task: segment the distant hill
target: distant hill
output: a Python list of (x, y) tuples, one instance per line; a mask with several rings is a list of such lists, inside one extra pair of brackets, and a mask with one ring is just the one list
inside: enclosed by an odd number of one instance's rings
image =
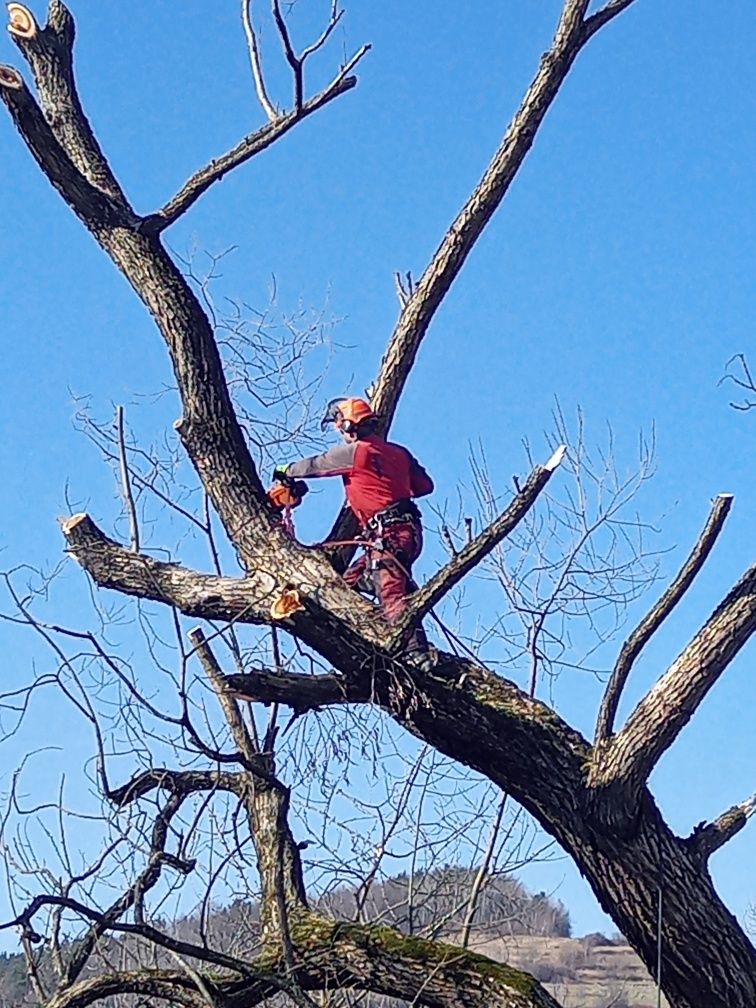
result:
[[(543, 983), (565, 1008), (657, 1008), (656, 987), (638, 956), (622, 939), (611, 940), (602, 935), (590, 935), (579, 939), (522, 935), (507, 937), (489, 936), (483, 928), (476, 932), (472, 947), (476, 951), (530, 972)], [(667, 1002), (662, 998), (662, 1005), (667, 1008)]]

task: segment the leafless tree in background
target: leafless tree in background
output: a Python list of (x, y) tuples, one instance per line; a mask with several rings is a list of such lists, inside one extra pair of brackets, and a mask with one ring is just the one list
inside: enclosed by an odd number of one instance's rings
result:
[[(532, 815), (575, 860), (604, 907), (653, 972), (661, 937), (664, 993), (677, 1008), (751, 1008), (756, 1002), (756, 958), (752, 944), (715, 893), (706, 865), (711, 854), (742, 828), (754, 805), (747, 801), (681, 839), (666, 825), (647, 788), (648, 776), (756, 626), (756, 567), (749, 570), (620, 727), (616, 723), (618, 703), (636, 657), (691, 584), (720, 532), (732, 500), (717, 497), (705, 528), (676, 579), (624, 644), (609, 678), (592, 745), (534, 694), (545, 661), (558, 661), (545, 644), (550, 594), (533, 588), (541, 607), (527, 625), (533, 661), (531, 692), (524, 692), (474, 658), (444, 652), (433, 671), (421, 674), (403, 660), (403, 645), (414, 625), (488, 557), (506, 591), (514, 573), (496, 548), (524, 522), (564, 456), (561, 448), (531, 473), (484, 530), (460, 546), (447, 565), (416, 592), (401, 625), (389, 626), (375, 608), (349, 592), (328, 558), (289, 539), (268, 504), (249, 443), (260, 446), (253, 418), (244, 429), (221, 358), (221, 343), (230, 354), (240, 333), (217, 333), (210, 307), (163, 245), (162, 235), (212, 184), (357, 84), (352, 72), (368, 47), (349, 58), (322, 92), (308, 98), (305, 71), (309, 56), (326, 44), (343, 13), (335, 1), (319, 39), (297, 51), (280, 0), (273, 0), (273, 17), (293, 79), (291, 107), (281, 112), (268, 90), (250, 3), (243, 10), (255, 86), (268, 122), (191, 177), (163, 207), (144, 217), (135, 212), (95, 137), (78, 97), (73, 66), (74, 21), (63, 3), (52, 0), (44, 28), (25, 5), (9, 4), (11, 34), (32, 73), (36, 95), (13, 66), (0, 66), (0, 94), (23, 140), (49, 180), (127, 279), (154, 318), (168, 348), (183, 412), (175, 430), (207, 501), (204, 518), (186, 508), (199, 534), (216, 544), (216, 517), (245, 576), (224, 574), (227, 546), (216, 547), (211, 575), (143, 549), (133, 507), (129, 547), (110, 537), (84, 512), (62, 523), (68, 549), (97, 585), (140, 600), (136, 610), (151, 647), (127, 666), (106, 641), (118, 623), (121, 603), (98, 598), (101, 635), (45, 626), (16, 578), (7, 579), (18, 615), (57, 654), (56, 666), (7, 703), (21, 717), (32, 694), (52, 679), (88, 723), (98, 742), (91, 777), (113, 811), (92, 828), (105, 832), (104, 861), (82, 868), (66, 845), (64, 828), (48, 837), (63, 868), (41, 887), (23, 842), (8, 854), (13, 884), (33, 878), (12, 922), (21, 931), (39, 1001), (49, 1008), (73, 1008), (129, 993), (135, 1002), (243, 1008), (282, 994), (297, 1005), (312, 1005), (314, 993), (361, 989), (430, 1006), (536, 1006), (556, 1003), (534, 979), (462, 948), (359, 919), (334, 919), (307, 896), (293, 793), (279, 775), (281, 740), (318, 710), (323, 744), (337, 749), (363, 708), (380, 708), (394, 723), (452, 762), (472, 769)], [(553, 42), (481, 180), (416, 284), (400, 283), (401, 314), (372, 387), (372, 402), (388, 427), (430, 321), (527, 155), (552, 101), (585, 44), (634, 1), (564, 0)], [(251, 885), (259, 904), (259, 924), (220, 944), (208, 930), (191, 939), (174, 937), (162, 917), (177, 886), (199, 873), (207, 893), (216, 877), (245, 897)], [(246, 651), (239, 633), (245, 625), (272, 628), (268, 652)], [(175, 630), (170, 663), (154, 620), (164, 606)], [(150, 661), (161, 673), (163, 688), (145, 696), (139, 665)], [(127, 436), (121, 423), (117, 439), (127, 502), (130, 490)], [(14, 791), (8, 813), (23, 816), (36, 804)], [(130, 962), (132, 945), (154, 949), (153, 966)], [(350, 518), (342, 513), (330, 538), (351, 538)], [(265, 398), (270, 392), (244, 373), (245, 392)], [(388, 735), (374, 734), (371, 742), (382, 759)], [(659, 936), (660, 864), (665, 877)], [(270, 705), (267, 720), (259, 719), (257, 703)], [(578, 507), (572, 533), (585, 521)], [(187, 636), (185, 618), (200, 622)]]

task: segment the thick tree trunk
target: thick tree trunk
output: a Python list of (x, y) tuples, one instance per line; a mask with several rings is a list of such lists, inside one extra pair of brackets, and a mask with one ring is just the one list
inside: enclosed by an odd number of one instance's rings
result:
[[(706, 865), (706, 851), (694, 838), (677, 838), (665, 823), (647, 789), (630, 809), (626, 790), (596, 789), (591, 784), (592, 746), (549, 708), (523, 693), (514, 685), (464, 661), (447, 656), (431, 676), (395, 672), (390, 686), (376, 678), (371, 684), (373, 698), (404, 727), (445, 754), (485, 775), (523, 805), (574, 859), (601, 904), (655, 977), (657, 969), (659, 886), (662, 890), (663, 991), (673, 1008), (754, 1008), (756, 1004), (756, 951), (713, 887)], [(230, 686), (266, 702), (276, 699), (306, 708), (351, 700), (365, 702), (365, 688), (334, 677), (276, 676), (229, 676)]]
[[(513, 724), (498, 726), (458, 701), (453, 721), (440, 716), (433, 698), (430, 703), (402, 713), (408, 727), (445, 754), (482, 772), (523, 804), (572, 856), (601, 904), (655, 977), (657, 968), (659, 886), (662, 890), (663, 991), (673, 1008), (754, 1008), (756, 1004), (756, 950), (715, 891), (705, 863), (693, 843), (674, 836), (664, 822), (649, 792), (644, 791), (636, 814), (627, 826), (627, 809), (620, 806), (613, 817), (606, 803), (625, 801), (623, 792), (602, 795), (600, 804), (589, 788), (586, 767), (591, 747), (541, 704), (530, 713), (523, 707), (520, 731)], [(543, 730), (534, 729), (532, 717), (544, 719)], [(519, 698), (511, 691), (508, 703), (513, 709)]]
[[(228, 686), (250, 699), (282, 702), (302, 712), (330, 703), (376, 703), (416, 736), (499, 785), (532, 814), (575, 860), (604, 908), (655, 974), (661, 899), (662, 987), (673, 1008), (754, 1008), (756, 1004), (756, 952), (714, 890), (707, 868), (707, 856), (742, 824), (743, 814), (725, 817), (685, 841), (671, 834), (643, 782), (731, 659), (756, 628), (756, 570), (749, 573), (616, 735), (611, 735), (616, 704), (633, 656), (621, 665), (604, 711), (595, 749), (548, 708), (482, 668), (447, 655), (429, 675), (407, 666), (386, 622), (345, 588), (322, 557), (288, 542), (272, 514), (232, 404), (209, 318), (159, 240), (159, 232), (182, 213), (212, 182), (290, 127), (288, 122), (268, 127), (201, 172), (160, 213), (138, 219), (100, 149), (80, 105), (73, 77), (73, 21), (60, 0), (51, 0), (49, 25), (40, 30), (30, 10), (12, 4), (12, 33), (34, 73), (41, 106), (13, 67), (0, 66), (0, 96), (42, 170), (126, 277), (156, 320), (169, 350), (183, 408), (177, 430), (246, 573), (244, 579), (212, 578), (121, 549), (82, 515), (63, 525), (69, 547), (99, 585), (164, 602), (202, 618), (269, 623), (271, 603), (285, 587), (300, 592), (304, 607), (283, 625), (340, 672), (321, 677), (246, 675), (230, 677)], [(288, 793), (265, 775), (240, 743), (249, 775), (246, 803), (266, 892), (263, 919), (270, 968), (222, 986), (208, 976), (205, 983), (227, 1008), (245, 1008), (268, 998), (296, 973), (302, 987), (359, 986), (440, 1008), (515, 1008), (551, 1005), (552, 1000), (530, 979), (466, 953), (378, 929), (326, 922), (307, 911), (298, 850), (286, 822)], [(595, 32), (633, 2), (612, 0), (588, 16), (589, 0), (565, 0), (555, 39), (483, 179), (449, 231), (402, 312), (375, 387), (375, 404), (388, 423), (429, 322), (515, 176), (576, 55)], [(123, 974), (64, 990), (49, 1004), (78, 1007), (120, 990), (161, 997), (192, 1006), (208, 1002), (189, 978), (168, 973), (156, 978)], [(345, 69), (297, 118), (352, 86)], [(436, 587), (439, 597), (453, 582), (448, 571)]]

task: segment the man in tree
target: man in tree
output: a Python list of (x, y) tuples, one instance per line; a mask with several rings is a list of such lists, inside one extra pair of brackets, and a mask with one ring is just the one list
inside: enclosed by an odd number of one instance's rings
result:
[[(208, 536), (218, 571), (210, 575), (141, 550), (123, 437), (119, 443), (133, 542), (124, 547), (82, 512), (61, 522), (67, 549), (99, 587), (160, 604), (179, 635), (184, 615), (207, 623), (188, 631), (192, 657), (217, 694), (232, 751), (209, 715), (205, 733), (191, 719), (207, 707), (191, 698), (187, 648), (180, 645), (175, 680), (179, 718), (145, 699), (145, 689), (94, 635), (33, 622), (26, 588), (13, 596), (19, 622), (33, 627), (55, 651), (58, 674), (35, 676), (24, 693), (6, 694), (5, 709), (28, 712), (32, 693), (53, 679), (96, 731), (100, 790), (109, 807), (103, 826), (104, 853), (82, 870), (69, 865), (64, 837), (54, 851), (64, 873), (57, 879), (42, 856), (34, 894), (27, 882), (34, 853), (26, 818), (12, 790), (8, 803), (21, 817), (21, 843), (7, 840), (7, 816), (2, 820), (5, 851), (19, 851), (23, 910), (0, 928), (19, 928), (37, 1001), (48, 1008), (81, 1008), (122, 995), (192, 1008), (253, 1008), (283, 993), (298, 1005), (312, 1005), (307, 991), (366, 990), (430, 1008), (555, 1008), (556, 1002), (533, 978), (463, 948), (359, 920), (334, 920), (309, 902), (300, 849), (289, 823), (291, 789), (277, 777), (275, 746), (279, 705), (315, 719), (326, 706), (359, 705), (378, 708), (427, 745), (486, 779), (533, 816), (576, 862), (603, 907), (644, 960), (674, 1008), (755, 1008), (756, 949), (715, 891), (708, 861), (756, 812), (756, 799), (746, 800), (682, 837), (665, 821), (647, 784), (656, 767), (756, 628), (756, 565), (752, 565), (624, 719), (617, 718), (636, 659), (685, 595), (717, 540), (733, 501), (729, 493), (717, 496), (705, 527), (674, 580), (624, 643), (611, 672), (591, 742), (535, 694), (541, 658), (535, 637), (527, 640), (534, 686), (527, 693), (475, 656), (439, 655), (443, 675), (430, 675), (397, 659), (398, 634), (385, 632), (322, 556), (308, 552), (276, 529), (224, 368), (215, 318), (167, 248), (163, 235), (216, 183), (358, 83), (353, 71), (370, 47), (363, 44), (318, 94), (305, 87), (304, 63), (330, 39), (343, 13), (336, 2), (319, 38), (297, 53), (281, 3), (273, 2), (272, 18), (294, 80), (291, 104), (280, 107), (267, 92), (250, 2), (243, 5), (256, 91), (268, 121), (196, 171), (166, 203), (145, 215), (138, 214), (85, 116), (76, 85), (73, 16), (61, 0), (51, 0), (45, 25), (23, 3), (8, 3), (10, 34), (31, 71), (29, 84), (15, 66), (0, 63), (0, 99), (44, 174), (139, 295), (165, 340), (181, 405), (175, 430), (202, 486), (203, 517), (177, 510)], [(575, 61), (594, 35), (632, 5), (635, 0), (563, 0), (553, 39), (487, 167), (416, 281), (397, 277), (401, 310), (373, 384), (372, 404), (386, 433), (429, 325), (506, 195)], [(220, 811), (199, 812), (228, 800), (256, 851), (261, 907), (252, 942), (230, 949), (186, 940), (161, 927), (166, 871), (210, 879), (204, 905), (211, 905), (218, 866), (236, 862), (245, 887), (250, 865), (236, 840), (225, 859), (214, 861)], [(412, 597), (397, 600), (417, 622), (519, 526), (565, 457), (563, 447), (537, 466), (500, 513)], [(235, 637), (240, 625), (279, 627), (292, 638), (292, 669), (270, 637), (274, 670), (248, 667)], [(112, 942), (126, 933), (150, 952), (150, 965), (118, 970)], [(211, 507), (244, 574), (226, 576), (214, 545)], [(126, 740), (137, 736), (127, 781), (115, 788), (106, 770), (111, 751), (123, 773)], [(239, 707), (239, 699), (272, 708), (263, 738)], [(272, 613), (271, 600), (296, 589), (303, 606), (282, 620)], [(606, 584), (626, 576), (615, 562), (584, 590), (601, 603)], [(210, 642), (224, 637), (241, 672), (225, 675)], [(142, 713), (116, 721), (123, 688)], [(352, 510), (337, 521), (333, 538), (354, 538)], [(173, 500), (155, 486), (151, 460), (141, 485), (154, 490), (161, 509)], [(356, 457), (371, 446), (367, 436), (344, 471), (351, 499)], [(540, 629), (552, 611), (549, 597), (531, 615)], [(585, 528), (582, 505), (571, 504), (582, 538)], [(148, 715), (167, 736), (141, 729)], [(105, 972), (92, 971), (101, 949), (106, 951)], [(126, 885), (114, 900), (109, 890), (123, 874)], [(115, 673), (117, 694), (103, 693)]]
[[(389, 621), (396, 622), (407, 609), (406, 597), (413, 590), (412, 565), (421, 553), (423, 542), (421, 513), (412, 498), (426, 496), (434, 490), (434, 483), (426, 471), (407, 449), (382, 437), (378, 431), (378, 417), (368, 402), (359, 398), (338, 398), (330, 401), (320, 426), (323, 431), (332, 423), (342, 436), (344, 442), (323, 453), (277, 468), (276, 474), (289, 480), (334, 476), (342, 476), (348, 503), (362, 529), (361, 536), (366, 545), (365, 552), (344, 574), (346, 582), (356, 589), (368, 582)], [(428, 644), (423, 628), (417, 627), (408, 641), (408, 651), (421, 666), (430, 664)]]

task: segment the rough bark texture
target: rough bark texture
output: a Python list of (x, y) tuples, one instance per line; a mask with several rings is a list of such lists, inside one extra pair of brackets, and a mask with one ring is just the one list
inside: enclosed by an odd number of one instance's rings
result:
[[(208, 576), (125, 549), (80, 515), (63, 523), (68, 548), (99, 586), (163, 602), (195, 617), (268, 624), (271, 604), (287, 588), (297, 589), (304, 607), (279, 625), (320, 654), (335, 671), (322, 677), (260, 673), (222, 677), (201, 634), (193, 641), (227, 718), (238, 752), (231, 757), (243, 768), (231, 775), (185, 776), (151, 770), (108, 795), (119, 806), (161, 789), (169, 796), (157, 820), (150, 885), (164, 864), (160, 829), (192, 788), (232, 790), (244, 807), (253, 833), (263, 888), (263, 954), (259, 961), (230, 965), (216, 952), (216, 971), (115, 973), (62, 986), (47, 1008), (78, 1008), (122, 991), (184, 1004), (247, 1008), (284, 989), (299, 992), (337, 986), (365, 988), (436, 1008), (550, 1008), (556, 1003), (530, 978), (458, 949), (405, 937), (385, 929), (326, 921), (308, 911), (297, 845), (287, 823), (289, 792), (277, 779), (274, 761), (246, 734), (235, 697), (285, 704), (302, 714), (327, 704), (376, 703), (408, 731), (491, 780), (524, 806), (575, 860), (604, 907), (653, 973), (656, 965), (658, 899), (663, 890), (663, 989), (674, 1008), (752, 1008), (756, 1003), (756, 957), (753, 947), (715, 893), (707, 868), (707, 856), (742, 826), (750, 811), (740, 806), (686, 840), (676, 837), (664, 822), (646, 786), (647, 776), (756, 626), (756, 567), (748, 573), (617, 733), (612, 735), (614, 713), (632, 656), (609, 695), (596, 748), (562, 721), (555, 712), (484, 668), (447, 654), (427, 673), (402, 659), (400, 638), (377, 612), (348, 591), (323, 557), (288, 540), (269, 506), (232, 404), (212, 328), (195, 294), (160, 242), (159, 233), (226, 171), (264, 148), (302, 117), (353, 86), (345, 67), (327, 91), (299, 108), (294, 119), (271, 124), (195, 176), (162, 211), (142, 219), (135, 214), (108, 164), (81, 107), (73, 75), (73, 20), (63, 4), (54, 0), (43, 30), (22, 9), (13, 35), (34, 76), (39, 103), (15, 69), (0, 66), (0, 96), (40, 168), (128, 280), (152, 315), (168, 349), (183, 410), (175, 428), (238, 556), (243, 577)], [(403, 308), (374, 388), (374, 404), (388, 427), (424, 335), (444, 296), (509, 188), (573, 62), (589, 38), (633, 1), (613, 0), (588, 17), (588, 0), (565, 0), (555, 38), (484, 176), (452, 225)], [(420, 593), (406, 620), (417, 619), (526, 513), (549, 476), (539, 467), (507, 513)], [(176, 952), (176, 942), (121, 919), (139, 892), (134, 887), (94, 923), (89, 935), (128, 930)], [(32, 907), (14, 923), (31, 930)], [(179, 950), (204, 961), (207, 949)]]
[[(590, 883), (599, 901), (654, 975), (656, 968), (658, 887), (662, 879), (664, 972), (662, 981), (666, 996), (678, 1008), (745, 1008), (756, 1003), (756, 952), (717, 894), (700, 853), (670, 831), (645, 787), (628, 808), (624, 789), (595, 789), (591, 783), (591, 765), (603, 756), (548, 707), (529, 697), (513, 684), (467, 662), (446, 655), (433, 675), (398, 679), (386, 687), (379, 681), (350, 687), (347, 675), (326, 678), (318, 685), (278, 680), (262, 675), (258, 692), (257, 677), (231, 677), (236, 692), (268, 702), (277, 701), (301, 707), (341, 702), (345, 691), (350, 702), (364, 702), (371, 688), (374, 699), (408, 729), (446, 755), (484, 774), (525, 807), (568, 851)], [(706, 975), (694, 965), (706, 960)]]

